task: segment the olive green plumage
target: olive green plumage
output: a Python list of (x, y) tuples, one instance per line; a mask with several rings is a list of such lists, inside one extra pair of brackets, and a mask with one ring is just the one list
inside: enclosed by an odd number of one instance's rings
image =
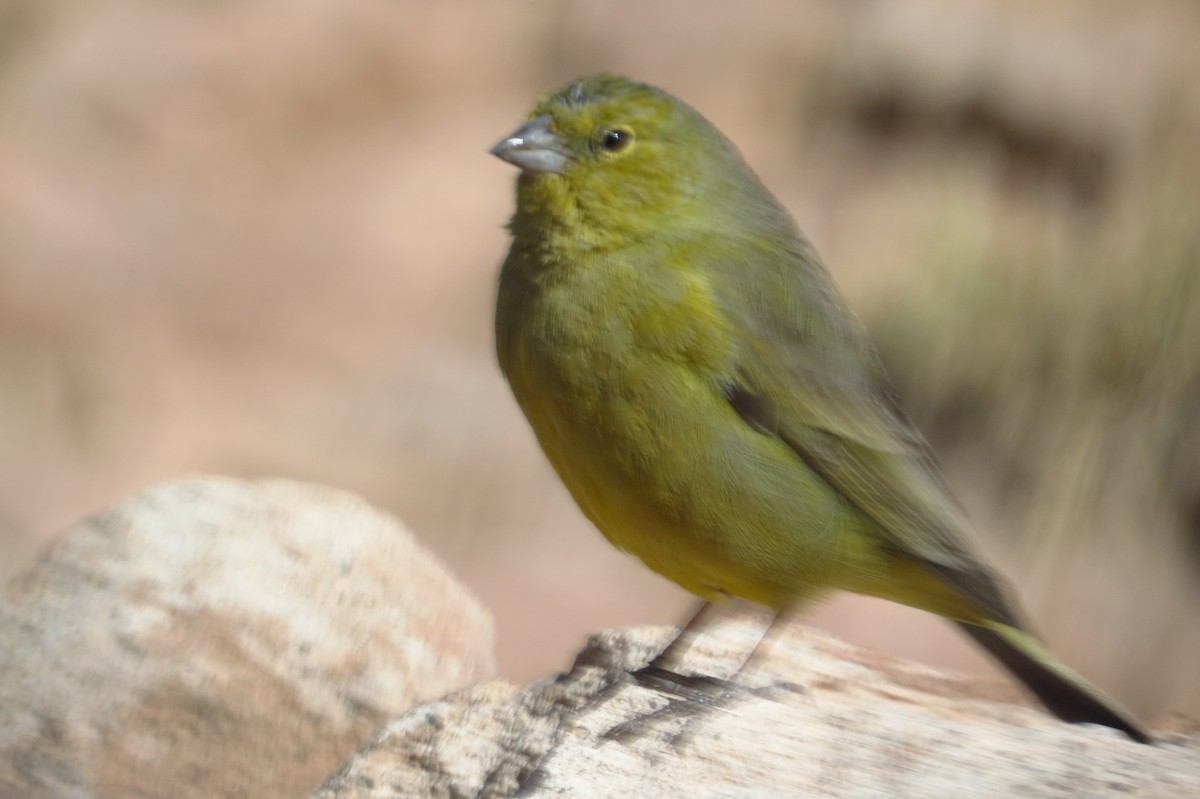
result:
[(784, 611), (820, 591), (840, 589), (878, 596), (941, 614), (962, 624), (1062, 718), (1111, 725), (1142, 741), (1148, 737), (1125, 712), (1052, 657), (1023, 626), (997, 579), (971, 549), (969, 525), (949, 492), (923, 439), (894, 402), (878, 358), (809, 243), (726, 138), (692, 108), (657, 88), (610, 74), (579, 80), (539, 101), (526, 124), (492, 151), (521, 167), (511, 249), (501, 271), (496, 314), (497, 353), (501, 367), (548, 458), (582, 509), (612, 543), (704, 599), (735, 595)]

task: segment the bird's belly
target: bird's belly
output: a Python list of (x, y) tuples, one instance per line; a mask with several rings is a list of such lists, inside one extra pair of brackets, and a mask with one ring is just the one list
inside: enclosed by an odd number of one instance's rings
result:
[(624, 369), (609, 372), (602, 380), (572, 372), (542, 375), (540, 392), (521, 401), (544, 450), (583, 511), (615, 546), (638, 556), (647, 566), (705, 599), (730, 594), (779, 608), (798, 600), (819, 586), (830, 585), (830, 576), (849, 555), (850, 527), (858, 522), (822, 480), (807, 469), (779, 439), (758, 432), (743, 422), (717, 388), (685, 361), (624, 359)]

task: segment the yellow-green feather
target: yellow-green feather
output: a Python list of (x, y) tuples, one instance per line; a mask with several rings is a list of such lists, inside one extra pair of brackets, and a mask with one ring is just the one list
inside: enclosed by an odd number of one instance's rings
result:
[[(824, 589), (843, 589), (884, 597), (980, 627), (976, 638), (1032, 686), (1051, 709), (1073, 720), (1094, 720), (1145, 737), (1125, 713), (1055, 659), (1027, 632), (999, 582), (971, 550), (969, 529), (920, 435), (893, 402), (877, 358), (809, 244), (728, 141), (700, 115), (663, 91), (608, 74), (584, 80), (541, 100), (530, 116), (545, 116), (572, 156), (563, 174), (527, 173), (519, 178), (512, 247), (499, 280), (496, 329), (499, 362), (546, 455), (582, 509), (610, 541), (690, 591), (711, 600), (728, 593), (783, 610)], [(596, 132), (615, 124), (634, 132), (634, 146), (615, 154), (596, 147)]]

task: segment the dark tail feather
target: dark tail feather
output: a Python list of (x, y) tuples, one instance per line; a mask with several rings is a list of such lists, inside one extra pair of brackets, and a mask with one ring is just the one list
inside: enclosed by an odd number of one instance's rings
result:
[(1152, 743), (1149, 734), (1121, 708), (1089, 685), (1085, 680), (1057, 661), (1030, 635), (1007, 625), (981, 626), (958, 622), (961, 628), (1028, 687), (1047, 709), (1062, 720), (1073, 723), (1094, 723), (1118, 729), (1135, 741), (1145, 744)]

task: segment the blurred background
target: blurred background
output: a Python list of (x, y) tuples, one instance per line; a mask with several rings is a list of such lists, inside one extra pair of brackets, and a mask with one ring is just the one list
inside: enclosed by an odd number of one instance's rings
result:
[[(1200, 710), (1200, 194), (1200, 5), (1182, 0), (779, 1), (737, 7), (717, 2), (412, 2), (368, 0), (258, 0), (247, 2), (0, 0), (0, 577), (18, 571), (57, 530), (152, 483), (189, 471), (305, 479), (348, 489), (399, 515), (497, 615), (502, 669), (520, 681), (565, 669), (590, 630), (685, 618), (692, 600), (604, 542), (579, 514), (541, 456), (493, 361), (492, 302), (516, 171), (486, 153), (521, 120), (537, 95), (585, 72), (613, 69), (663, 86), (699, 109), (731, 137), (805, 229), (879, 344), (905, 403), (932, 441), (979, 529), (982, 547), (1015, 585), (1040, 630), (1062, 657), (1143, 715)], [(860, 644), (980, 673), (989, 667), (945, 622), (881, 602), (838, 597), (804, 617)]]

